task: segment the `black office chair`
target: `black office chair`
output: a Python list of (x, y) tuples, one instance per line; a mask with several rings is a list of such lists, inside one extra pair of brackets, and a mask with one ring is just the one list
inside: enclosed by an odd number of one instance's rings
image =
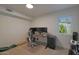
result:
[(54, 49), (56, 48), (56, 38), (57, 37), (48, 35), (47, 38), (47, 44), (45, 48), (49, 48)]

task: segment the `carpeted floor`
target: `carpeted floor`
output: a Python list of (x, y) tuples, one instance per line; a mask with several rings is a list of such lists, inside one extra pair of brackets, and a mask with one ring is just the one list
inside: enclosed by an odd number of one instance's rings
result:
[(23, 44), (23, 45), (16, 47), (7, 51), (0, 53), (3, 55), (67, 55), (68, 54), (68, 50), (66, 49), (55, 49), (57, 50), (49, 49), (50, 48), (45, 49), (45, 46), (40, 45), (33, 47), (35, 48), (30, 47), (26, 44)]

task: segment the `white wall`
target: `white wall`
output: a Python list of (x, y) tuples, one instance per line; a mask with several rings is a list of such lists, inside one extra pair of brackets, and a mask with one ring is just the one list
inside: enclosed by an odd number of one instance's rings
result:
[(30, 21), (19, 19), (14, 17), (6, 16), (0, 14), (0, 47), (3, 47), (8, 46), (12, 44), (14, 44), (20, 41), (21, 40), (25, 39), (27, 35), (27, 32), (30, 26)]
[(63, 35), (59, 33), (58, 32), (58, 19), (56, 19), (60, 16), (72, 16), (72, 23), (71, 24), (72, 28), (72, 32), (75, 31), (79, 32), (79, 6), (77, 7), (75, 7), (67, 9), (53, 13), (53, 14), (40, 17), (36, 19), (34, 20), (36, 21), (33, 21), (31, 26), (34, 27), (47, 27), (48, 28), (48, 32), (52, 34), (57, 36), (59, 40), (58, 39), (58, 44), (56, 45), (63, 46), (65, 48), (69, 48), (70, 44), (69, 46), (70, 40), (73, 38), (71, 37), (73, 36), (69, 35), (65, 34), (67, 35), (63, 34)]

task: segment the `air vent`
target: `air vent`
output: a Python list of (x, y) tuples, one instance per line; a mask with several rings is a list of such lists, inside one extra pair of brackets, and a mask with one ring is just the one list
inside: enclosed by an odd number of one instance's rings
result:
[(10, 12), (12, 12), (12, 10), (7, 8), (6, 10)]

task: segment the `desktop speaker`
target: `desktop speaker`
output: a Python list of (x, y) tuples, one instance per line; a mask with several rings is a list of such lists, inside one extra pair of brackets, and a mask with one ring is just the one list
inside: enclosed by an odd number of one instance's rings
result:
[(78, 32), (73, 32), (73, 40), (78, 41)]

